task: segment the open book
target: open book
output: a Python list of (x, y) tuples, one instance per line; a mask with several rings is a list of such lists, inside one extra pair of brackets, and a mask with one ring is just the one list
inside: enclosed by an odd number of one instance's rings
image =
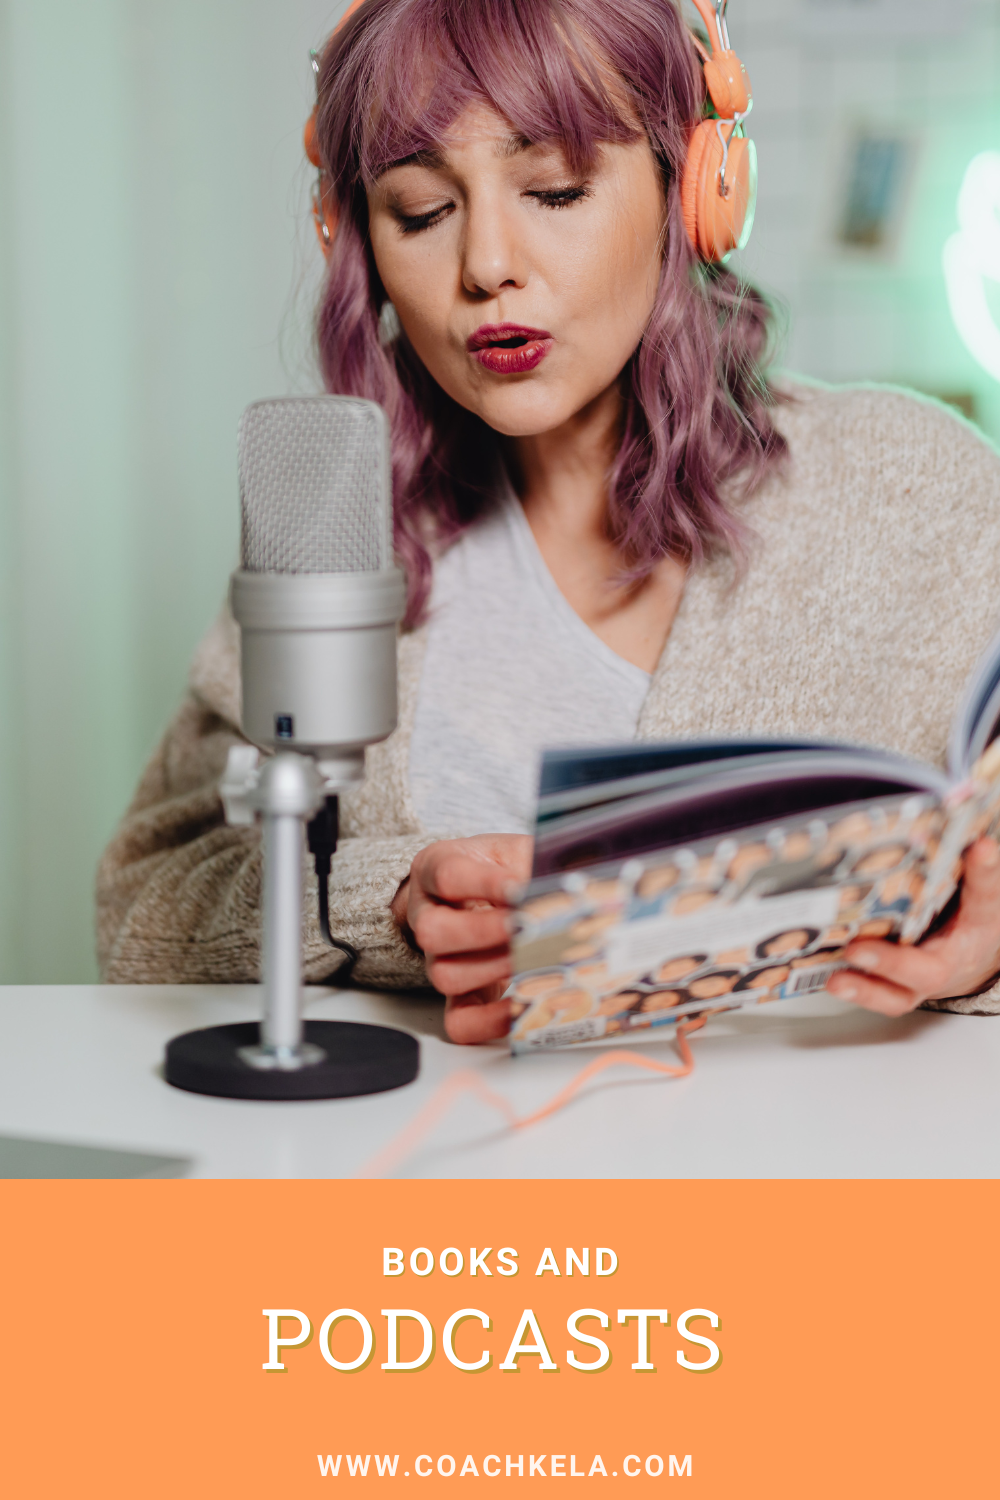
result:
[(661, 1036), (680, 1019), (822, 990), (852, 938), (866, 936), (915, 942), (955, 896), (964, 849), (1000, 824), (1000, 635), (979, 661), (951, 725), (946, 772), (902, 754), (828, 740), (709, 740), (547, 752), (543, 758), (532, 878), (519, 907), (513, 953), (511, 1049), (517, 1053), (602, 1040)]

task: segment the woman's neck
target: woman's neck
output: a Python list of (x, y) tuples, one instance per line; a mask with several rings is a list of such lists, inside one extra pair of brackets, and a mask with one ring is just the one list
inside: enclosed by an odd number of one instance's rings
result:
[(601, 542), (610, 548), (609, 559), (617, 559), (613, 571), (620, 571), (621, 561), (607, 534), (607, 476), (618, 442), (622, 400), (616, 386), (611, 388), (557, 429), (543, 434), (512, 439), (518, 494), (535, 535), (553, 533), (567, 540)]
[(562, 426), (550, 432), (511, 440), (515, 486), (540, 552), (561, 594), (590, 629), (621, 657), (648, 672), (655, 670), (683, 593), (686, 571), (685, 563), (666, 556), (644, 580), (624, 586), (619, 580), (630, 564), (608, 533), (607, 476), (619, 441), (622, 398), (616, 385)]

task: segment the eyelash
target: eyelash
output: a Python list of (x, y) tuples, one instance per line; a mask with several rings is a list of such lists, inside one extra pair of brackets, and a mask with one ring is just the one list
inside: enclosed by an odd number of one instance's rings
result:
[[(529, 191), (524, 195), (536, 200), (553, 209), (562, 209), (591, 196), (591, 189), (587, 184), (558, 189)], [(448, 203), (421, 215), (409, 216), (397, 211), (397, 217), (401, 233), (405, 235), (418, 233), (433, 226), (454, 206)]]
[(557, 209), (569, 206), (591, 196), (591, 190), (587, 183), (571, 187), (548, 190), (541, 190), (529, 192), (527, 196), (534, 198), (543, 203), (548, 207)]
[(402, 235), (417, 233), (429, 227), (434, 223), (451, 208), (452, 204), (445, 204), (438, 208), (422, 215), (408, 216), (397, 210), (396, 214)]

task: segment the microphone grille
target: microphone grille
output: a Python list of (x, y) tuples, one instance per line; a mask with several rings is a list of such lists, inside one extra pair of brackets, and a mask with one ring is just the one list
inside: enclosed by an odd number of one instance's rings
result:
[(243, 414), (239, 430), (239, 473), (241, 508), (241, 561), (244, 571), (290, 574), (381, 571), (392, 566), (391, 535), (391, 497), (388, 426), (385, 414), (377, 404), (356, 398), (324, 395), (272, 399), (251, 404)]

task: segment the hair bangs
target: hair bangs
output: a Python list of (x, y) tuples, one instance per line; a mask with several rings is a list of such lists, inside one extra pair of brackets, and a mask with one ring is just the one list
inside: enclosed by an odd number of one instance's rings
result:
[[(574, 171), (590, 166), (602, 141), (635, 139), (640, 132), (615, 68), (558, 0), (526, 0), (514, 7), (506, 0), (486, 0), (479, 6), (463, 0), (413, 0), (403, 5), (388, 2), (371, 6), (365, 25), (351, 24), (333, 38), (324, 59), (320, 93), (327, 100), (319, 136), (329, 144), (330, 170), (342, 198), (374, 180), (395, 163), (440, 146), (451, 127), (471, 103), (487, 104), (531, 143), (559, 141)], [(341, 102), (365, 100), (363, 110), (336, 109), (338, 94)]]

